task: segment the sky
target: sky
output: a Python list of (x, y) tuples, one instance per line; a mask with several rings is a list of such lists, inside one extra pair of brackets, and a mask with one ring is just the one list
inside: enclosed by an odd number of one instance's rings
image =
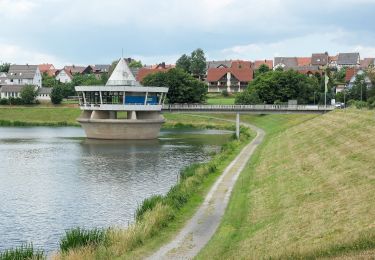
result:
[(53, 63), (57, 67), (69, 64), (83, 65), (94, 64), (106, 64), (121, 57), (123, 49), (124, 57), (132, 57), (148, 65), (162, 62), (173, 63), (184, 53), (188, 54), (197, 48), (202, 48), (205, 52), (207, 60), (236, 59), (252, 60), (261, 59), (272, 59), (276, 56), (311, 56), (311, 53), (326, 51), (333, 55), (339, 52), (360, 52), (361, 57), (375, 57), (375, 0), (161, 0), (155, 1), (145, 0), (0, 0), (0, 61), (21, 64)]

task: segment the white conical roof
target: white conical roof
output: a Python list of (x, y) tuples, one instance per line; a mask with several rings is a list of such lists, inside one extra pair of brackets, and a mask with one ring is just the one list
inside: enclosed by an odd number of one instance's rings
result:
[(130, 70), (124, 58), (121, 58), (118, 63), (106, 84), (108, 86), (113, 86), (120, 85), (122, 86), (135, 85), (136, 81), (135, 77), (134, 76)]

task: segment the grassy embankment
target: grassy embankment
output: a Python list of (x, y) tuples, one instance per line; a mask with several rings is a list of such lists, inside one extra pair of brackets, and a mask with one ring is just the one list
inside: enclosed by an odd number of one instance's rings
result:
[(306, 116), (304, 123), (300, 116), (295, 116), (299, 120), (293, 120), (284, 125), (280, 120), (284, 117), (294, 117), (290, 115), (265, 116), (261, 117), (249, 116), (242, 116), (242, 120), (250, 122), (264, 128), (268, 134), (265, 140), (241, 175), (234, 190), (227, 210), (219, 229), (209, 243), (200, 253), (197, 259), (310, 259), (323, 258), (369, 259), (375, 256), (375, 128), (375, 117), (373, 111), (348, 110), (344, 111), (335, 111), (318, 117)]
[[(79, 116), (81, 112), (79, 108), (57, 107), (0, 107), (0, 126), (79, 126), (76, 120)], [(204, 128), (234, 129), (233, 125), (226, 122), (210, 119), (202, 119), (182, 114), (175, 114), (165, 113), (164, 115), (167, 121), (163, 126), (163, 128), (177, 128), (181, 127)], [(120, 112), (118, 117), (125, 118), (125, 114)]]

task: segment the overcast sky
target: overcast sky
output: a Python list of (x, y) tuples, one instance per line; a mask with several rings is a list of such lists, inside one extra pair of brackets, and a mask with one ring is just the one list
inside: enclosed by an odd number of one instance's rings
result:
[(330, 53), (359, 51), (362, 57), (375, 57), (375, 0), (161, 0), (155, 1), (145, 0), (0, 0), (0, 62), (24, 63), (53, 63), (57, 66), (68, 64), (89, 64), (108, 63), (121, 56), (121, 50), (124, 49), (124, 56), (139, 59), (144, 63), (151, 64), (162, 62), (174, 63), (178, 57), (199, 47), (204, 50), (208, 59), (271, 59), (275, 56), (309, 56), (313, 52), (322, 52), (326, 51)]

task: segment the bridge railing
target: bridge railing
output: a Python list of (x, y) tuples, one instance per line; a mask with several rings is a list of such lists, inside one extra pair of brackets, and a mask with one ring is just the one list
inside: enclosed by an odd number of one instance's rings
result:
[(163, 107), (164, 110), (214, 110), (233, 111), (267, 110), (273, 110), (277, 111), (281, 110), (288, 111), (288, 110), (293, 111), (322, 111), (333, 110), (335, 106), (313, 105), (267, 105), (269, 104), (261, 105), (213, 105), (191, 104), (171, 104), (165, 105)]

